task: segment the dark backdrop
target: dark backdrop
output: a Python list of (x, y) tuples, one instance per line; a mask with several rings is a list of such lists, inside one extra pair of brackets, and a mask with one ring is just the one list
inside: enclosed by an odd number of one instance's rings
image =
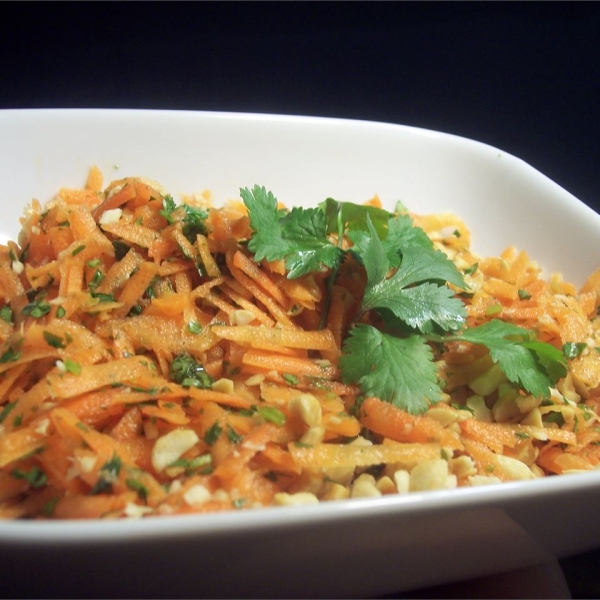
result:
[[(600, 211), (600, 170), (598, 151), (600, 135), (600, 2), (514, 2), (336, 2), (330, 3), (84, 2), (3, 3), (3, 33), (0, 37), (0, 108), (102, 107), (216, 110), (315, 115), (387, 121), (440, 130), (480, 140), (524, 159), (594, 208)], [(591, 553), (562, 562), (575, 597), (600, 597), (600, 586), (595, 579), (600, 552)]]
[(600, 208), (600, 170), (597, 165), (600, 124), (597, 113), (600, 102), (600, 4), (595, 2), (440, 2), (284, 2), (176, 2), (24, 3), (3, 4), (6, 28), (0, 41), (1, 107), (112, 107), (223, 110), (315, 115), (387, 121), (441, 130), (477, 139), (523, 158), (586, 202)]

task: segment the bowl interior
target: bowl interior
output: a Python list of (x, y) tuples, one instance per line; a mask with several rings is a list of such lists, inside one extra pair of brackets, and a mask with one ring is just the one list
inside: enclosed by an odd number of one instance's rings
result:
[(399, 199), (413, 212), (451, 211), (457, 213), (472, 230), (474, 250), (482, 255), (498, 255), (509, 243), (526, 250), (548, 272), (561, 271), (566, 279), (580, 285), (597, 265), (596, 257), (600, 248), (600, 217), (577, 199), (521, 160), (492, 147), (456, 136), (398, 125), (306, 117), (162, 111), (103, 110), (1, 111), (0, 146), (4, 159), (0, 169), (2, 175), (0, 236), (15, 238), (23, 208), (33, 197), (46, 202), (61, 187), (81, 187), (92, 164), (100, 166), (107, 181), (136, 174), (159, 181), (176, 197), (209, 189), (217, 203), (238, 196), (240, 186), (265, 185), (285, 204), (314, 205), (329, 196), (361, 203), (377, 193), (388, 208), (393, 208)]

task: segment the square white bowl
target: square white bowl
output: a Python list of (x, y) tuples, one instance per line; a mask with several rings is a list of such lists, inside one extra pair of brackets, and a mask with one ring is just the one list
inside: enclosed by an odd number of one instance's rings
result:
[[(594, 547), (600, 542), (600, 521), (595, 517), (600, 490), (600, 471), (485, 487), (351, 500), (297, 508), (273, 508), (222, 514), (99, 522), (0, 522), (0, 555), (6, 595), (80, 596), (181, 597), (360, 597), (403, 591), (535, 565)], [(81, 187), (92, 163), (100, 167), (108, 180), (137, 175), (157, 180), (175, 196), (210, 189), (217, 202), (238, 196), (239, 188), (257, 183), (270, 189), (286, 204), (314, 205), (329, 196), (360, 203), (377, 193), (389, 209), (400, 199), (411, 211), (425, 213), (451, 210), (461, 216), (472, 231), (475, 252), (495, 256), (511, 243), (526, 251), (549, 273), (557, 271), (578, 285), (600, 264), (600, 216), (526, 163), (493, 147), (447, 134), (391, 124), (304, 117), (218, 113), (118, 110), (0, 110), (0, 210), (0, 236), (14, 239), (24, 207), (34, 197), (45, 203), (60, 187)]]

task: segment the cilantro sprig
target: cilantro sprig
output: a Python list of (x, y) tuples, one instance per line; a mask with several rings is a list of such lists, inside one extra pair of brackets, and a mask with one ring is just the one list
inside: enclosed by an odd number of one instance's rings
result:
[(352, 329), (344, 345), (344, 354), (340, 360), (343, 383), (358, 383), (366, 396), (375, 395), (413, 413), (423, 412), (423, 407), (427, 405), (427, 399), (432, 402), (440, 401), (441, 390), (437, 380), (437, 373), (433, 358), (433, 352), (424, 337), (417, 335), (401, 338), (382, 332), (376, 328), (365, 324), (359, 324)]
[[(415, 226), (406, 211), (396, 215), (376, 207), (336, 201), (330, 197), (315, 208), (294, 208), (290, 211), (279, 209), (276, 196), (256, 184), (252, 189), (242, 188), (240, 194), (247, 208), (253, 233), (247, 245), (255, 261), (284, 259), (288, 278), (295, 278), (325, 268), (330, 269), (326, 291), (331, 291), (341, 263), (349, 253), (365, 269), (367, 281), (361, 305), (344, 341), (339, 366), (343, 383), (358, 384), (363, 394), (376, 396), (414, 414), (423, 413), (431, 403), (440, 401), (442, 390), (434, 359), (433, 346), (457, 340), (487, 347), (492, 359), (514, 385), (535, 396), (548, 397), (552, 385), (566, 373), (565, 353), (548, 344), (536, 341), (531, 331), (496, 319), (478, 327), (467, 327), (465, 306), (460, 295), (468, 292), (463, 275), (442, 251), (436, 250), (424, 230)], [(370, 313), (376, 313), (380, 324), (377, 328), (361, 321)], [(350, 251), (342, 250), (342, 241), (345, 237), (353, 243)], [(328, 306), (326, 297), (320, 323), (325, 323)]]
[(256, 261), (284, 259), (289, 279), (297, 278), (312, 271), (318, 271), (322, 266), (333, 268), (338, 266), (344, 254), (341, 248), (328, 238), (328, 217), (321, 208), (294, 208), (289, 212), (278, 209), (277, 200), (274, 195), (263, 187), (255, 185), (252, 190), (244, 188), (239, 191), (249, 213), (251, 226), (254, 232), (248, 244), (249, 250), (254, 253)]
[(187, 204), (182, 204), (178, 206), (170, 195), (166, 195), (163, 200), (163, 207), (158, 213), (165, 218), (170, 225), (179, 221), (182, 223), (182, 232), (191, 244), (195, 243), (197, 234), (202, 234), (206, 233), (206, 227), (205, 222), (208, 217), (208, 213), (205, 209), (191, 206)]

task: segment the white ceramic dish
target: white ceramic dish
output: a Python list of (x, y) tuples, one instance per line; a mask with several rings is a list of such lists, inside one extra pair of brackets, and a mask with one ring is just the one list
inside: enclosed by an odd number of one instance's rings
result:
[[(365, 597), (413, 589), (535, 565), (599, 545), (600, 521), (595, 517), (600, 490), (600, 471), (504, 485), (348, 501), (296, 508), (280, 508), (201, 516), (101, 522), (0, 522), (0, 561), (4, 596), (153, 597)], [(217, 200), (236, 197), (240, 186), (265, 185), (287, 204), (315, 204), (328, 196), (360, 202), (376, 193), (392, 208), (398, 199), (417, 212), (451, 210), (462, 216), (473, 232), (475, 251), (495, 255), (511, 242), (526, 250), (548, 271), (559, 271), (578, 284), (600, 263), (600, 216), (521, 160), (483, 144), (440, 133), (396, 125), (300, 117), (183, 112), (80, 110), (0, 111), (0, 235), (15, 237), (24, 206), (34, 197), (45, 202), (62, 186), (81, 186), (92, 163), (98, 165), (109, 179), (139, 174), (159, 181), (175, 195), (210, 189)]]

